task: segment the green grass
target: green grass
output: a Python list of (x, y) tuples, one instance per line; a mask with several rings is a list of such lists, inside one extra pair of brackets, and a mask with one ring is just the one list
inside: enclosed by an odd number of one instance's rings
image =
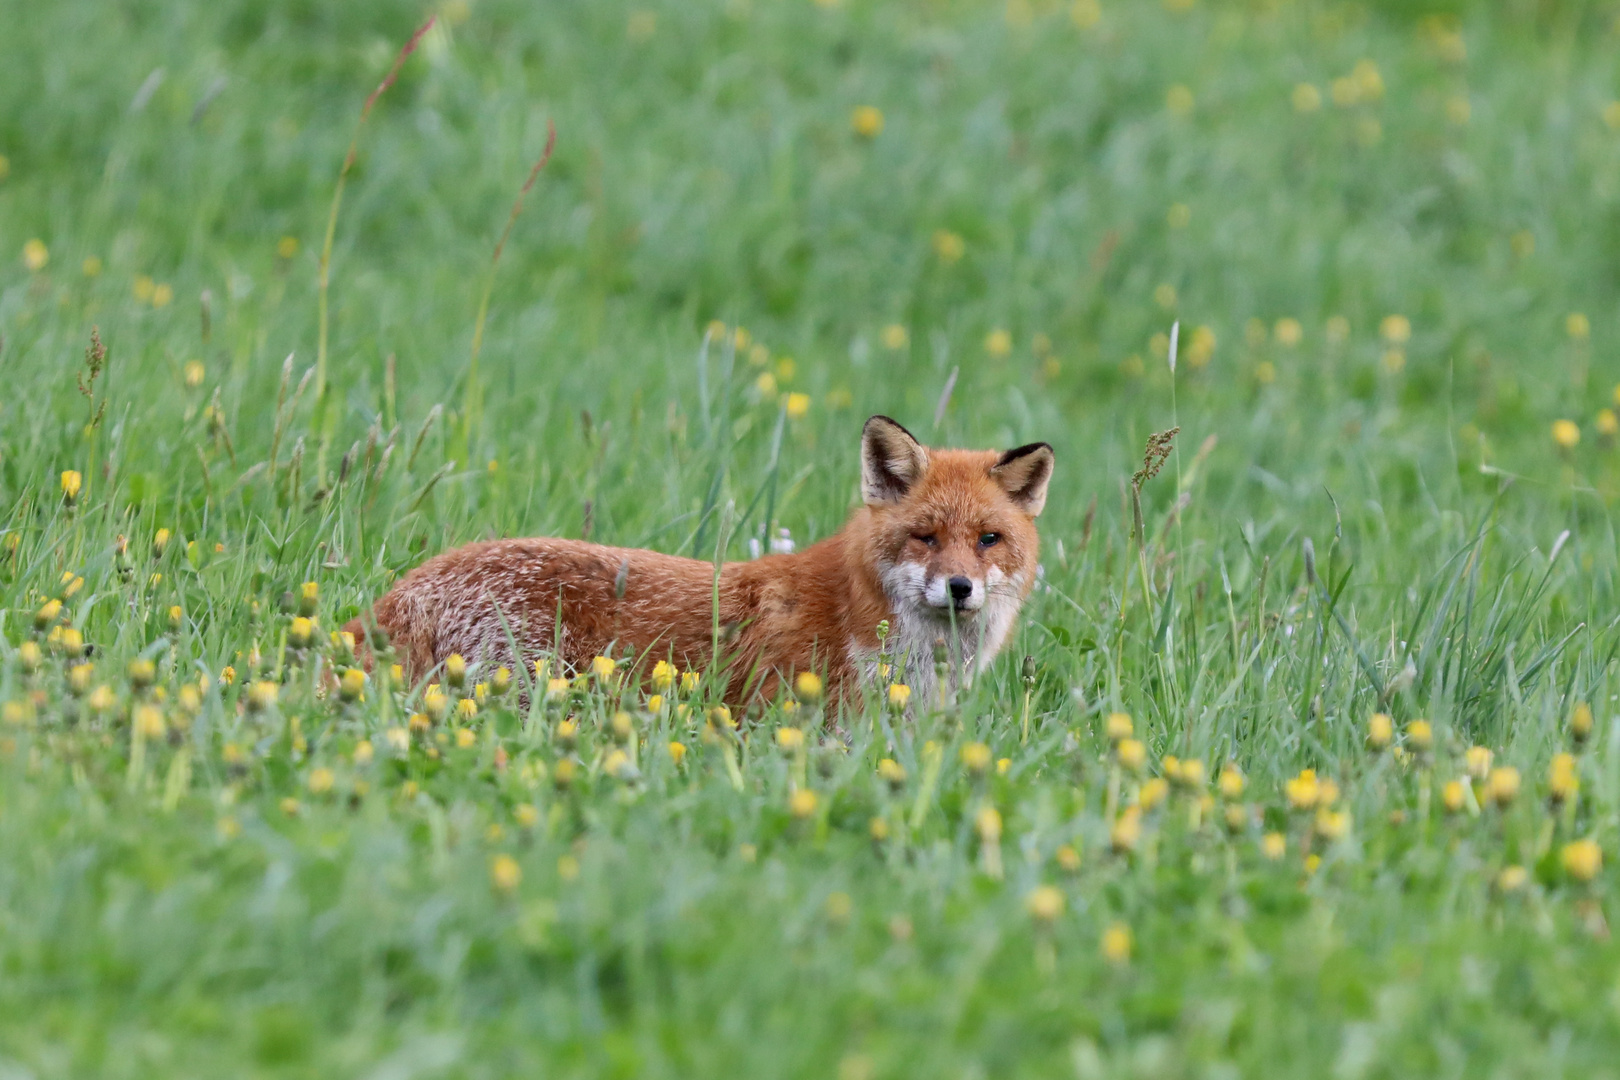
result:
[[(1615, 443), (1598, 419), (1619, 381), (1620, 105), (1613, 4), (1105, 3), (1094, 26), (1067, 5), (1016, 3), (451, 4), (364, 127), (335, 231), (327, 402), (300, 382), (317, 358), (317, 266), (336, 179), (363, 102), (425, 12), (413, 4), (9, 4), (0, 41), (0, 608), (0, 1076), (1200, 1076), (1615, 1075), (1620, 994), (1611, 931), (1620, 804)], [(777, 527), (804, 542), (836, 530), (854, 499), (860, 422), (887, 412), (936, 445), (1054, 444), (1059, 464), (1042, 524), (1044, 577), (1004, 658), (949, 711), (901, 719), (874, 708), (833, 727), (774, 708), (743, 718), (741, 741), (704, 741), (704, 690), (653, 716), (622, 686), (528, 710), (516, 692), (395, 748), (390, 735), (422, 702), (375, 672), (362, 704), (337, 700), (325, 636), (422, 557), (484, 535), (554, 534), (736, 558)], [(1143, 789), (1108, 749), (1107, 716), (1130, 713), (1155, 778), (1171, 755), (1203, 762), (1211, 806), (1185, 785), (1145, 815), (1134, 851), (1112, 851), (1116, 817)], [(1442, 793), (1476, 743), (1523, 776), (1511, 806), (1447, 813)], [(552, 122), (560, 137), (502, 256), (473, 386), (468, 384), (476, 310), (507, 213)], [(107, 709), (73, 696), (61, 647), (34, 620), (50, 596), (87, 643)], [(1142, 493), (1149, 544), (1139, 560), (1126, 484), (1148, 435), (1179, 423), (1179, 451)], [(1435, 726), (1430, 754), (1368, 750), (1367, 720), (1379, 710)], [(1348, 822), (1289, 809), (1284, 784), (1304, 767), (1336, 780)], [(286, 647), (302, 583), (318, 583), (319, 650)], [(633, 711), (635, 778), (610, 776), (611, 716)], [(1611, 859), (1590, 884), (1564, 867), (1564, 845), (1589, 836)], [(1579, 800), (1548, 806), (1549, 761), (1575, 750)], [(88, 401), (76, 387), (95, 326), (110, 355)], [(1064, 911), (1047, 926), (1026, 905), (1043, 884), (1061, 889)], [(1213, 777), (1230, 760), (1249, 778), (1241, 797), (1216, 793)], [(1117, 925), (1134, 937), (1130, 961), (1110, 962), (1100, 942)], [(979, 741), (1007, 763), (975, 776), (961, 752)], [(783, 722), (811, 729), (802, 757), (776, 748)], [(1175, 380), (1155, 339), (1182, 321)], [(253, 680), (281, 684), (274, 706), (248, 708)], [(875, 137), (851, 130), (858, 105), (883, 111)], [(1568, 724), (1587, 701), (1597, 727), (1577, 746)], [(84, 474), (77, 505), (63, 505), (61, 472)], [(1027, 744), (1022, 656), (1035, 658)], [(566, 712), (581, 728), (571, 753), (555, 733)], [(907, 773), (895, 791), (876, 772), (884, 756)], [(162, 698), (127, 674), (148, 658)], [(784, 393), (808, 394), (807, 414), (786, 419)]]

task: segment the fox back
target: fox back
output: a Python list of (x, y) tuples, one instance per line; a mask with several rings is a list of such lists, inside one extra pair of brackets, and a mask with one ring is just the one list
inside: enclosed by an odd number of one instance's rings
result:
[(798, 553), (723, 564), (550, 537), (473, 543), (436, 557), (410, 573), (349, 628), (360, 641), (372, 640), (369, 630), (382, 630), (412, 680), (422, 680), (454, 653), (474, 662), (514, 667), (549, 655), (566, 671), (585, 669), (593, 657), (632, 650), (644, 675), (658, 659), (686, 670), (722, 670), (729, 703), (774, 697), (798, 671), (820, 673), (834, 702), (851, 699), (865, 680), (875, 684), (883, 663), (924, 702), (935, 694), (935, 654), (942, 645), (953, 677), (983, 669), (1004, 644), (1034, 580), (1039, 545), (1034, 520), (1043, 507), (1054, 456), (1044, 442), (998, 452), (925, 449), (896, 421), (873, 416), (862, 431), (862, 503), (841, 532)]

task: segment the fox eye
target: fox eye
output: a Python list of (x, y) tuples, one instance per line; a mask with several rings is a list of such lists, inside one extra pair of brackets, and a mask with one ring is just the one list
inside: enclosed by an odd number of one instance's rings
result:
[(937, 546), (937, 536), (930, 534), (915, 534), (913, 538), (919, 541), (929, 548), (933, 548)]
[(986, 548), (993, 546), (1001, 540), (1000, 534), (993, 532), (986, 532), (980, 536), (978, 541), (980, 546)]

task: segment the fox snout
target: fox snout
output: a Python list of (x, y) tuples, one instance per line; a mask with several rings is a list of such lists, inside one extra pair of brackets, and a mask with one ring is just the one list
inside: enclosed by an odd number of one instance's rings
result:
[(972, 612), (984, 607), (986, 595), (985, 580), (958, 573), (953, 574), (942, 572), (925, 577), (924, 599), (928, 606), (938, 609), (950, 608), (960, 612)]

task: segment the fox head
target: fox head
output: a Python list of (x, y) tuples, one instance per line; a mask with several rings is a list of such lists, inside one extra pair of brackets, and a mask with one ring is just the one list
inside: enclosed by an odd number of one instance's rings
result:
[(862, 495), (867, 508), (869, 553), (895, 616), (943, 628), (953, 625), (982, 642), (981, 661), (995, 655), (1034, 580), (1039, 543), (1034, 521), (1043, 509), (1055, 460), (1048, 443), (1029, 444), (1005, 452), (927, 449), (895, 420), (876, 415), (866, 422), (862, 436)]

